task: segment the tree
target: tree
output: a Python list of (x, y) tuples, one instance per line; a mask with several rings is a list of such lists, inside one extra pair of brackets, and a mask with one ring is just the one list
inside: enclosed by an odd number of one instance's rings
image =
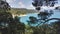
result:
[(6, 11), (11, 9), (10, 5), (5, 1), (1, 0), (0, 3), (0, 12), (3, 12), (1, 11), (5, 12), (6, 12)]
[[(2, 34), (17, 34), (17, 32), (18, 30), (21, 30), (21, 31), (19, 31), (20, 32), (22, 31), (23, 34), (26, 34), (24, 33), (25, 32), (25, 24), (20, 22), (20, 20), (19, 20), (20, 18), (17, 16), (14, 19), (12, 15), (10, 12), (6, 12), (11, 9), (10, 6), (7, 2), (3, 1), (2, 0), (0, 1), (0, 31)], [(22, 29), (22, 30), (21, 29)], [(19, 34), (19, 33), (18, 34)]]
[(43, 5), (52, 7), (56, 4), (54, 3), (57, 3), (57, 0), (33, 0), (32, 5), (38, 10), (40, 10), (42, 5), (43, 6), (45, 6)]
[(2, 33), (3, 34), (8, 34), (7, 31), (8, 33), (8, 28), (7, 30), (8, 25), (11, 21), (12, 20), (12, 16), (11, 13), (5, 11), (10, 10), (10, 7), (8, 3), (4, 1), (1, 0), (0, 3), (0, 30)]
[[(55, 13), (53, 13), (53, 10), (45, 10), (41, 12), (38, 14), (38, 17), (40, 18), (32, 17), (30, 18), (29, 16), (28, 24), (32, 27), (33, 33), (34, 34), (36, 33), (39, 34), (42, 33), (40, 34), (57, 34), (55, 33), (56, 31), (56, 30), (52, 25), (46, 24), (49, 23), (50, 20), (59, 20), (60, 22), (60, 18), (48, 18)], [(54, 2), (58, 0), (33, 0), (32, 4), (36, 9), (37, 10), (39, 11), (43, 5), (47, 6), (48, 8), (48, 6), (53, 7), (54, 6), (56, 2)], [(39, 25), (36, 25), (37, 23)], [(34, 26), (31, 25), (33, 24)], [(36, 27), (36, 28), (35, 29), (35, 27)], [(47, 33), (47, 32), (48, 32), (49, 33)], [(34, 24), (35, 24), (35, 25), (34, 25)], [(39, 33), (39, 32), (40, 32), (40, 33)]]
[(60, 20), (56, 21), (52, 23), (51, 24), (56, 31), (56, 34), (60, 34)]

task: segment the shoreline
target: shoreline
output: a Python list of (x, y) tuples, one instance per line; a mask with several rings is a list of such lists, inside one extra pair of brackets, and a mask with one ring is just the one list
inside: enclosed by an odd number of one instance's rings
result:
[[(20, 17), (28, 16), (26, 15), (28, 14), (23, 14), (25, 15), (21, 14)], [(31, 14), (39, 14), (37, 13), (28, 13)]]
[[(27, 14), (23, 14), (17, 15), (12, 14), (14, 19), (15, 16), (22, 17), (27, 16)], [(31, 14), (39, 14), (37, 13), (28, 13)]]

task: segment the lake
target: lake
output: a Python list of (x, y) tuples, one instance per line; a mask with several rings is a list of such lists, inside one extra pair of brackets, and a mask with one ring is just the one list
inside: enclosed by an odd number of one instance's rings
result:
[[(32, 13), (34, 14), (26, 14), (26, 16), (21, 16), (20, 21), (26, 24), (27, 24), (27, 20), (29, 20), (29, 17), (32, 16), (39, 18), (37, 17), (37, 13)], [(54, 14), (49, 18), (60, 18), (60, 12), (59, 11), (55, 11)], [(54, 21), (56, 21), (55, 19)], [(51, 21), (50, 20), (50, 22), (51, 22)]]

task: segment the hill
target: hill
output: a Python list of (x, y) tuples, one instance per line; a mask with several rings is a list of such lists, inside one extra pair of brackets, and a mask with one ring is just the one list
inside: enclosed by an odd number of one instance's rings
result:
[(8, 11), (15, 15), (17, 15), (24, 14), (22, 15), (32, 13), (36, 13), (36, 11), (32, 9), (28, 9), (22, 8), (11, 8), (11, 11)]

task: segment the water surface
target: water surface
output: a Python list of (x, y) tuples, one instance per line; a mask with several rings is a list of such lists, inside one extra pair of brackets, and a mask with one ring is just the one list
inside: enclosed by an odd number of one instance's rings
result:
[[(37, 17), (37, 13), (32, 13), (34, 14), (26, 14), (26, 16), (22, 16), (20, 20), (22, 22), (26, 24), (27, 24), (27, 20), (29, 20), (29, 17), (32, 16), (39, 18)], [(49, 18), (60, 18), (60, 12), (59, 11), (55, 11), (54, 14)], [(54, 20), (50, 21), (51, 22)], [(55, 21), (56, 21), (56, 20), (55, 19)]]

